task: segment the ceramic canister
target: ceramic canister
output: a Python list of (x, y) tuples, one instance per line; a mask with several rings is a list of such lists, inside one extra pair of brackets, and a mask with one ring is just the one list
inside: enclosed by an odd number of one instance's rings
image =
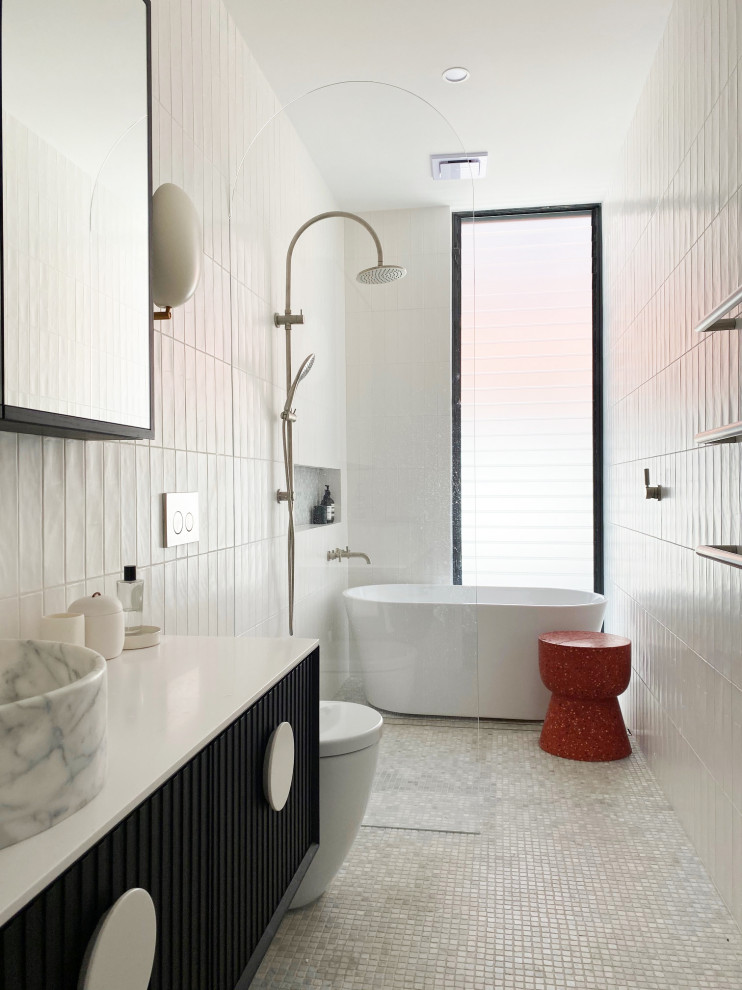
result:
[(108, 660), (118, 657), (123, 650), (125, 634), (124, 616), (121, 602), (116, 598), (96, 593), (91, 596), (78, 599), (69, 605), (68, 612), (85, 615), (85, 646), (99, 653)]
[(83, 615), (65, 612), (41, 616), (39, 631), (39, 640), (53, 641), (75, 645), (85, 646), (85, 620)]

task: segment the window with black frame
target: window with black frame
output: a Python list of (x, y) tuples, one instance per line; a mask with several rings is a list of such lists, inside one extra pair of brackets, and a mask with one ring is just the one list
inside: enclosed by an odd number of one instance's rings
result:
[(602, 519), (602, 405), (601, 380), (602, 309), (599, 205), (579, 207), (454, 215), (453, 356), (453, 580), (464, 585), (552, 587), (602, 591), (603, 576)]

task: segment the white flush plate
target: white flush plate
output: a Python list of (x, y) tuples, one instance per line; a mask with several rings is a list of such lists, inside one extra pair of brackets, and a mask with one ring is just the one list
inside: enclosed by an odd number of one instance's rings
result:
[(199, 494), (195, 493), (163, 493), (163, 544), (165, 548), (199, 541)]

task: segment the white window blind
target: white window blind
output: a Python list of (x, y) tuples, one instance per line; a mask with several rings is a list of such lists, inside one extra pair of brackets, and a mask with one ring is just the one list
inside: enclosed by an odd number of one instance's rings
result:
[(462, 584), (540, 586), (593, 590), (592, 285), (591, 215), (564, 215), (482, 219), (462, 223), (461, 416)]

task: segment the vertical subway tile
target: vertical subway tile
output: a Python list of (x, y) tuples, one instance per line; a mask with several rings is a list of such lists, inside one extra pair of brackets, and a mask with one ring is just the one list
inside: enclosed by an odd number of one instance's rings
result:
[(43, 593), (39, 592), (33, 594), (21, 596), (19, 600), (19, 618), (20, 634), (21, 638), (33, 638), (39, 636), (39, 626), (41, 617), (43, 614)]
[(43, 440), (43, 570), (45, 586), (62, 585), (65, 579), (65, 493), (64, 470), (64, 440), (48, 437)]
[(20, 635), (20, 624), (19, 601), (18, 596), (0, 600), (0, 638), (18, 638)]
[(150, 545), (150, 448), (142, 445), (135, 447), (136, 492), (135, 520), (136, 524), (136, 558), (139, 566), (148, 566), (151, 560)]
[(106, 574), (118, 573), (121, 568), (121, 469), (120, 444), (107, 441), (103, 446), (104, 490), (104, 569)]
[(137, 490), (136, 467), (136, 447), (129, 443), (121, 443), (120, 448), (120, 482), (121, 504), (121, 567), (131, 564), (137, 564), (141, 565), (137, 558)]
[[(18, 542), (19, 564), (19, 590), (21, 594), (39, 590), (43, 585), (42, 497), (42, 437), (18, 435)], [(84, 489), (80, 498), (84, 510)]]
[(86, 577), (89, 578), (104, 574), (104, 495), (103, 472), (103, 444), (98, 442), (87, 442), (85, 446), (85, 503), (86, 525)]
[(16, 435), (8, 433), (0, 433), (0, 503), (4, 507), (0, 519), (0, 599), (18, 594), (19, 578), (18, 553), (18, 447)]
[(189, 590), (188, 575), (188, 557), (183, 557), (177, 560), (176, 591), (176, 630), (179, 635), (188, 635)]
[(85, 562), (85, 447), (83, 442), (75, 440), (64, 441), (65, 536), (65, 579), (66, 583), (84, 581), (86, 571)]
[(164, 630), (165, 628), (165, 572), (164, 565), (161, 564), (149, 567), (150, 593), (150, 622), (155, 625)]
[(163, 477), (163, 450), (159, 447), (149, 447), (150, 463), (149, 467), (150, 479), (150, 548), (152, 565), (164, 562), (165, 554), (163, 547), (163, 529), (162, 496), (165, 491)]
[(172, 560), (165, 563), (164, 568), (164, 622), (163, 629), (166, 634), (175, 635), (178, 630), (178, 588), (177, 561)]

